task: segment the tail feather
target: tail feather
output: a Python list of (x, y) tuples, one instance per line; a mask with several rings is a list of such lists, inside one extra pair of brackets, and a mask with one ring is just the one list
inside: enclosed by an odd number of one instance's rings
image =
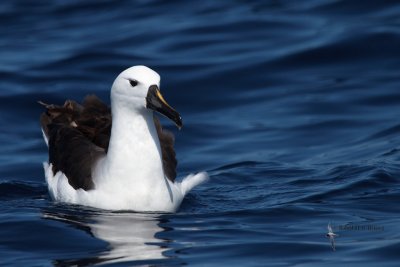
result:
[(181, 190), (183, 195), (185, 195), (191, 190), (198, 185), (208, 180), (209, 178), (209, 176), (207, 172), (202, 172), (195, 174), (191, 174), (184, 178), (182, 182), (181, 183)]

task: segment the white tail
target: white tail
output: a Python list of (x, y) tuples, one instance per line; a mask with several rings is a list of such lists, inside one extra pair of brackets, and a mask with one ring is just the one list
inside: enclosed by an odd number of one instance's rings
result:
[(209, 178), (207, 172), (202, 172), (195, 174), (191, 174), (184, 178), (182, 182), (181, 183), (181, 191), (183, 196), (184, 196), (191, 190), (196, 186), (208, 180)]

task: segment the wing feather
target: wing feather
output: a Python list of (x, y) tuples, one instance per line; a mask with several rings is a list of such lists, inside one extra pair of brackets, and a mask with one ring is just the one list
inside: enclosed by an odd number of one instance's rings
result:
[(177, 165), (176, 154), (174, 148), (175, 139), (173, 133), (167, 130), (163, 129), (159, 120), (155, 115), (154, 117), (154, 121), (157, 131), (160, 142), (162, 153), (162, 157), (164, 173), (170, 181), (174, 182), (177, 174), (176, 171)]
[[(81, 188), (85, 190), (89, 190), (94, 188), (92, 176), (92, 168), (97, 160), (104, 155), (108, 146), (109, 134), (105, 143), (102, 137), (95, 138), (97, 132), (105, 127), (105, 123), (101, 124), (96, 121), (97, 117), (108, 111), (109, 115), (108, 123), (111, 129), (111, 114), (107, 106), (94, 96), (88, 96), (82, 105), (70, 100), (66, 101), (63, 106), (51, 105), (40, 102), (47, 110), (42, 114), (40, 119), (43, 131), (49, 142), (49, 161), (53, 166), (53, 173), (60, 171), (65, 174), (70, 185), (75, 189)], [(92, 116), (92, 120), (87, 119)]]

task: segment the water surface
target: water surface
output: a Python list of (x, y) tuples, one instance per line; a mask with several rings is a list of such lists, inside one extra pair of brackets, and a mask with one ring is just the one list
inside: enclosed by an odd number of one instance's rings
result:
[[(111, 266), (152, 265), (277, 266), (398, 266), (400, 247), (399, 191), (400, 163), (400, 4), (396, 1), (202, 1), (197, 3), (177, 1), (66, 1), (21, 1), (0, 2), (0, 145), (0, 252), (1, 264), (7, 266), (83, 266), (106, 263)], [(110, 87), (117, 74), (127, 67), (139, 64), (149, 65), (162, 76), (161, 88), (166, 99), (181, 113), (185, 126), (178, 132), (168, 120), (161, 120), (175, 135), (180, 178), (191, 172), (208, 170), (211, 180), (193, 191), (176, 214), (140, 214), (129, 212), (110, 212), (54, 203), (48, 196), (41, 163), (47, 159), (47, 150), (41, 136), (38, 119), (42, 110), (36, 100), (60, 104), (67, 98), (82, 99), (86, 94), (95, 93), (108, 103)], [(335, 252), (326, 236), (328, 222), (337, 234)]]

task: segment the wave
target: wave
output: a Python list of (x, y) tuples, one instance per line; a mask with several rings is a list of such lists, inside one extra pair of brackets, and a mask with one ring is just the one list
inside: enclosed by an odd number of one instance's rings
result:
[(5, 201), (7, 200), (33, 198), (42, 198), (47, 197), (47, 187), (42, 184), (28, 183), (24, 182), (6, 181), (2, 181), (0, 184), (0, 200)]

